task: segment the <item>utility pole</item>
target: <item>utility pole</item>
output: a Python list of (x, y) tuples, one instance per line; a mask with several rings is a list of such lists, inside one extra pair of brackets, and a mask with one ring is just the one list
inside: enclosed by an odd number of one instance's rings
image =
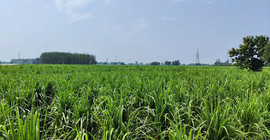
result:
[(199, 53), (199, 49), (197, 48), (196, 60), (195, 65), (200, 66), (201, 64), (200, 65)]

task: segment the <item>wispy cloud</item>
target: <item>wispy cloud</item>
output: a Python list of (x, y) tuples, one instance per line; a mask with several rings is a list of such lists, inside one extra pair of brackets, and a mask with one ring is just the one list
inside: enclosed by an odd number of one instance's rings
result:
[(72, 22), (77, 21), (83, 20), (93, 17), (91, 13), (80, 13), (72, 11), (73, 12), (69, 13), (70, 19), (71, 17), (71, 21), (74, 21)]
[(162, 16), (161, 19), (165, 21), (175, 21), (176, 19), (176, 17)]
[(94, 0), (55, 0), (56, 4), (56, 7), (62, 12), (66, 14), (70, 17), (71, 21), (73, 22), (81, 20), (84, 20), (92, 17), (92, 14), (88, 12), (84, 13), (80, 13), (76, 11), (76, 9), (87, 5)]
[(140, 17), (142, 18), (137, 19), (137, 28), (140, 29), (144, 29), (148, 28), (151, 24), (152, 23), (149, 23), (144, 17)]

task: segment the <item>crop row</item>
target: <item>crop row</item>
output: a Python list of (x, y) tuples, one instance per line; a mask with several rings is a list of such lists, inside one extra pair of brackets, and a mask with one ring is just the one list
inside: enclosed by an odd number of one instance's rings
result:
[(269, 73), (267, 68), (262, 72), (252, 72), (229, 67), (188, 67), (182, 66), (178, 67), (154, 66), (103, 66), (57, 65), (26, 65), (22, 66), (0, 66), (0, 139), (92, 139), (214, 139), (270, 139), (270, 110)]

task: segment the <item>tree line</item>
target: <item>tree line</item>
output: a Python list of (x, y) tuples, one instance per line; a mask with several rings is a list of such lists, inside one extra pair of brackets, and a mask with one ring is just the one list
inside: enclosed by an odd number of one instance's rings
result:
[(224, 62), (223, 62), (219, 59), (217, 59), (215, 63), (214, 62), (213, 66), (232, 66), (232, 63), (229, 63), (229, 60), (227, 60)]
[[(176, 61), (165, 61), (164, 64), (167, 65), (175, 65), (173, 66), (181, 65), (180, 61), (178, 60), (174, 60)], [(154, 65), (161, 65), (161, 63), (157, 61), (153, 61), (155, 62), (152, 62), (149, 64)]]
[(40, 59), (40, 63), (43, 64), (95, 64), (97, 63), (96, 59), (94, 55), (86, 54), (73, 53), (61, 52), (45, 52), (41, 54)]

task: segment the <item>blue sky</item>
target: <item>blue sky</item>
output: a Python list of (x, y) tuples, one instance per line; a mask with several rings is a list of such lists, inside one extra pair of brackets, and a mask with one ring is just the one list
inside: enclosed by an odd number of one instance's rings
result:
[(39, 57), (42, 52), (53, 51), (87, 53), (94, 54), (99, 62), (108, 59), (113, 62), (116, 55), (117, 61), (130, 62), (147, 62), (158, 61), (163, 62), (167, 60), (180, 60), (180, 62), (186, 64), (195, 62), (197, 47), (199, 50), (201, 63), (208, 63), (213, 64), (217, 58), (223, 61), (229, 59), (227, 52), (233, 47), (238, 47), (242, 42), (243, 37), (249, 35), (265, 35), (270, 36), (270, 0), (29, 0), (17, 1), (3, 0), (0, 6), (0, 61), (9, 61), (13, 58), (18, 58), (19, 51), (22, 58), (32, 58)]

